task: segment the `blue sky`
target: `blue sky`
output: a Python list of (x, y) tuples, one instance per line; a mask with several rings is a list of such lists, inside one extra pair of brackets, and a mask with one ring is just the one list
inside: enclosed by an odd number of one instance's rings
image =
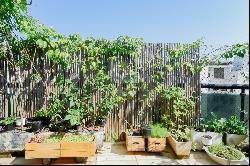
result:
[(85, 39), (89, 37), (113, 39), (121, 35), (127, 35), (133, 37), (142, 37), (147, 42), (173, 42), (190, 43), (201, 37), (205, 38), (205, 43), (214, 45), (223, 44), (232, 44), (240, 42), (245, 42), (249, 40), (249, 0), (33, 0), (33, 4), (30, 8), (30, 15), (35, 17), (48, 26), (52, 26), (59, 32), (64, 34), (79, 33)]

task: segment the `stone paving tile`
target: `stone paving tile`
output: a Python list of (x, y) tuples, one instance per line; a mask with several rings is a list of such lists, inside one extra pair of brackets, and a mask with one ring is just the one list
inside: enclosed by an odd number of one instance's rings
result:
[(217, 165), (219, 164), (210, 159), (178, 159), (180, 160), (176, 160), (174, 161), (182, 165)]
[[(86, 162), (80, 163), (75, 162), (74, 158), (60, 158), (55, 160), (52, 164), (53, 165), (61, 164), (66, 165), (72, 165), (70, 164), (79, 165), (184, 165), (217, 165), (217, 163), (210, 159), (208, 155), (202, 151), (192, 152), (188, 159), (178, 159), (174, 153), (171, 149), (166, 149), (166, 151), (161, 153), (136, 152), (127, 152), (126, 147), (124, 143), (115, 144), (105, 143), (102, 151), (97, 153), (94, 157), (89, 157)], [(25, 160), (24, 157), (12, 157), (10, 158), (0, 158), (0, 165), (4, 164), (19, 165), (41, 165), (43, 160), (39, 159), (33, 159)], [(243, 162), (240, 164), (244, 165), (249, 165), (249, 157)]]
[(126, 161), (125, 159), (125, 161), (119, 160), (121, 161), (116, 160), (118, 161), (106, 160), (108, 161), (98, 161), (97, 160), (96, 165), (138, 165), (137, 161), (135, 160), (129, 161), (131, 160)]
[(160, 154), (161, 153), (156, 153), (159, 155), (154, 154), (148, 155), (136, 155), (136, 159), (139, 160), (160, 160), (169, 159), (169, 158), (165, 156)]
[(181, 165), (173, 159), (162, 159), (160, 160), (137, 160), (139, 166), (140, 165)]
[(0, 165), (2, 165), (9, 164), (15, 160), (15, 157), (9, 157), (11, 158), (7, 157), (9, 158), (0, 158)]

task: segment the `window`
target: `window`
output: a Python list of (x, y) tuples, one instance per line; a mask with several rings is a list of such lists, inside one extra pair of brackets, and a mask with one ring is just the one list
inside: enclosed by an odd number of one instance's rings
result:
[(224, 68), (214, 68), (214, 78), (223, 79), (224, 79)]

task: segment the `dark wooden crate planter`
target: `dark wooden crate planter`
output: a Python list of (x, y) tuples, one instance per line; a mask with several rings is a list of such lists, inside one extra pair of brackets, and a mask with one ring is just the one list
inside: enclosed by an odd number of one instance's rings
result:
[(126, 143), (127, 151), (145, 151), (145, 138), (142, 136), (129, 136), (126, 132)]
[(166, 138), (156, 138), (148, 137), (147, 142), (147, 151), (150, 152), (161, 152), (165, 150), (166, 146)]

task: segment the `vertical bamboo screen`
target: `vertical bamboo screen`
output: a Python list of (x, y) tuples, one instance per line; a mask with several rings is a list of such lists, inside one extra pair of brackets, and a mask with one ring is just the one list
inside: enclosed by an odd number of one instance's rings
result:
[[(124, 88), (122, 81), (127, 74), (129, 74), (129, 69), (125, 72), (121, 73), (118, 69), (118, 63), (126, 61), (126, 63), (133, 61), (136, 63), (136, 68), (138, 79), (146, 83), (149, 93), (145, 93), (139, 90), (134, 98), (123, 103), (122, 103), (109, 114), (105, 129), (106, 135), (106, 139), (110, 139), (114, 135), (118, 136), (127, 129), (128, 125), (125, 121), (134, 126), (142, 124), (148, 124), (154, 122), (160, 121), (162, 114), (166, 113), (172, 116), (171, 109), (171, 103), (161, 103), (157, 94), (152, 89), (154, 85), (153, 75), (155, 71), (153, 67), (157, 60), (157, 56), (163, 58), (163, 62), (167, 64), (169, 60), (168, 55), (168, 48), (174, 48), (179, 44), (172, 44), (156, 43), (158, 44), (147, 43), (142, 49), (141, 55), (135, 59), (130, 58), (126, 59), (120, 55), (117, 62), (112, 62), (109, 66), (109, 75), (120, 91)], [(36, 110), (40, 109), (43, 105), (44, 100), (50, 100), (45, 97), (44, 85), (40, 82), (35, 82), (30, 80), (30, 77), (34, 71), (32, 71), (31, 66), (27, 66), (21, 69), (21, 90), (20, 95), (18, 95), (15, 87), (19, 86), (18, 83), (18, 73), (14, 73), (10, 70), (7, 62), (0, 59), (0, 117), (6, 117), (12, 115), (19, 116), (20, 110), (25, 110), (27, 113), (27, 117), (33, 117)], [(191, 75), (183, 65), (181, 67), (171, 72), (167, 75), (164, 83), (164, 87), (176, 86), (184, 88), (187, 96), (197, 97), (195, 100), (195, 106), (191, 112), (190, 116), (185, 117), (185, 123), (190, 126), (196, 126), (199, 124), (200, 110), (200, 75), (198, 74)], [(55, 87), (55, 80), (57, 75), (61, 73), (70, 78), (77, 81), (80, 88), (84, 80), (80, 71), (82, 63), (74, 64), (69, 71), (64, 71), (58, 66), (49, 61), (48, 57), (42, 56), (35, 62), (41, 71), (52, 71), (46, 78), (51, 80), (47, 86), (48, 95)], [(179, 61), (181, 65), (186, 61), (196, 64), (199, 59), (199, 49), (193, 49)], [(83, 51), (73, 56), (80, 58), (84, 57), (85, 52)], [(17, 104), (19, 99), (20, 106)], [(98, 96), (96, 96), (96, 100), (98, 100)], [(152, 95), (153, 99), (149, 97)]]

